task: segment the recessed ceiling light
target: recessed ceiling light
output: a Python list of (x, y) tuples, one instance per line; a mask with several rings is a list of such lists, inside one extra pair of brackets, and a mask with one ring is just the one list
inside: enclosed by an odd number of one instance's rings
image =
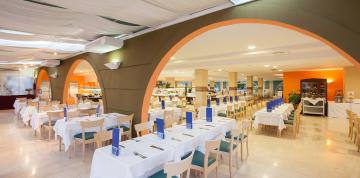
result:
[(280, 69), (277, 71), (281, 72), (284, 70)]
[(256, 46), (254, 45), (249, 45), (248, 48), (250, 50), (256, 49)]
[(176, 58), (173, 56), (169, 58), (171, 59), (169, 60), (174, 60)]
[(218, 72), (221, 72), (222, 70), (223, 69), (218, 69)]
[(185, 61), (182, 60), (177, 60), (172, 63), (181, 63)]
[(274, 65), (276, 66), (273, 66), (273, 68), (277, 68), (279, 66)]
[(57, 54), (57, 52), (55, 52), (52, 54), (56, 56)]
[(271, 66), (267, 64), (265, 65), (263, 66), (265, 67), (269, 67)]

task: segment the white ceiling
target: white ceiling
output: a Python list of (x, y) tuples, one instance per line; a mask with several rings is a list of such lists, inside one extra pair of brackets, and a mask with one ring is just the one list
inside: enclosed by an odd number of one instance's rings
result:
[(137, 31), (159, 25), (193, 13), (224, 4), (229, 4), (228, 0), (163, 0), (57, 0), (0, 0), (0, 63), (21, 63), (24, 61), (40, 61), (46, 59), (64, 59), (76, 53), (84, 51), (85, 45), (89, 42), (103, 36), (111, 36), (113, 37), (125, 34), (131, 34)]
[[(252, 75), (270, 80), (281, 78), (282, 72), (321, 69), (341, 68), (347, 66), (351, 66), (352, 64), (331, 48), (317, 40), (294, 31), (277, 26), (262, 24), (236, 24), (211, 30), (192, 40), (178, 51), (166, 66), (161, 74), (160, 79), (167, 77), (175, 77), (179, 80), (192, 80), (194, 69), (209, 69), (209, 79), (226, 80), (229, 72), (238, 72), (238, 78), (243, 81), (247, 75)], [(247, 49), (253, 45), (257, 49)], [(263, 65), (269, 65), (267, 68)]]

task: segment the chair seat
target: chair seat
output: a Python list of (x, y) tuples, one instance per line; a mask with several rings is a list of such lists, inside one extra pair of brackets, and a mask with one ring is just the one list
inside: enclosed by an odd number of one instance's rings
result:
[[(229, 139), (233, 138), (232, 137), (230, 130), (229, 132), (226, 132), (225, 138)], [(241, 142), (242, 136), (242, 134), (240, 134), (239, 137), (240, 137), (239, 139)], [(247, 135), (244, 135), (244, 138), (247, 138)], [(235, 139), (238, 139), (236, 136)]]
[[(194, 153), (194, 155), (192, 161), (192, 165), (195, 165), (200, 167), (204, 167), (204, 157), (205, 157), (204, 153), (201, 152), (197, 150)], [(215, 162), (216, 160), (215, 158), (209, 157), (208, 160), (208, 166), (209, 166)]]
[[(94, 138), (94, 134), (97, 132), (85, 132), (85, 140), (93, 139)], [(74, 138), (82, 139), (82, 133), (80, 133), (75, 135), (74, 134)]]
[[(166, 178), (167, 176), (164, 172), (164, 170), (162, 170), (149, 177), (150, 178)], [(172, 176), (172, 178), (179, 178), (176, 176)]]
[[(52, 126), (54, 126), (56, 122), (57, 121), (51, 121), (50, 124)], [(49, 125), (49, 121), (45, 122), (42, 124), (48, 126)]]
[[(232, 145), (228, 142), (221, 140), (220, 147), (220, 151), (223, 152), (230, 152), (230, 145)], [(234, 144), (233, 146), (233, 150), (234, 149), (238, 146)]]
[(295, 120), (284, 120), (284, 123), (288, 125), (293, 125), (294, 121)]

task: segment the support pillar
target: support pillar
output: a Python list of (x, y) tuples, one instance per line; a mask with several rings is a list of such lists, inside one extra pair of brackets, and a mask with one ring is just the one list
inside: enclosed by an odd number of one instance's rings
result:
[(211, 80), (210, 83), (210, 90), (214, 90), (215, 86), (215, 81)]
[(237, 94), (237, 72), (229, 72), (229, 96), (232, 96), (234, 99)]
[(263, 97), (264, 89), (264, 83), (263, 78), (258, 78), (258, 93), (256, 94), (260, 97)]
[(174, 88), (175, 86), (175, 78), (173, 77), (167, 77), (166, 76), (165, 81), (170, 84), (170, 88)]
[(251, 75), (252, 76), (247, 76), (247, 93), (245, 94), (249, 95), (253, 95), (253, 76)]
[(198, 105), (199, 106), (206, 106), (207, 104), (208, 85), (208, 70), (202, 69), (196, 69), (195, 72), (195, 81), (196, 85), (195, 89), (196, 93), (196, 102)]

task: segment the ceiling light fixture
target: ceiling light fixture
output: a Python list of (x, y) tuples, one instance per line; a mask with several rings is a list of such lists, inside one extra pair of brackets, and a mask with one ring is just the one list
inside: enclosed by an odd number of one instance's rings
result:
[(256, 49), (256, 46), (254, 45), (249, 45), (248, 48), (250, 50)]
[(169, 60), (174, 60), (176, 58), (173, 56), (169, 58), (171, 59)]
[(35, 34), (25, 32), (17, 31), (12, 30), (0, 29), (0, 32), (3, 33), (11, 34), (18, 35), (33, 35)]
[(277, 71), (281, 72), (284, 70), (280, 69)]
[(57, 52), (54, 52), (53, 55), (56, 56), (57, 56)]
[(274, 65), (276, 66), (273, 66), (273, 68), (277, 68), (279, 66)]
[(115, 38), (121, 38), (127, 36), (127, 34), (121, 34), (114, 37)]
[(263, 66), (265, 67), (269, 67), (271, 66), (267, 64), (265, 65)]
[(218, 72), (221, 72), (222, 70), (223, 69), (218, 69)]
[(82, 44), (70, 43), (59, 42), (45, 41), (24, 41), (12, 40), (0, 39), (0, 46), (18, 47), (27, 48), (41, 48), (54, 50), (58, 50), (71, 52), (75, 52), (84, 51), (85, 47), (86, 46)]

